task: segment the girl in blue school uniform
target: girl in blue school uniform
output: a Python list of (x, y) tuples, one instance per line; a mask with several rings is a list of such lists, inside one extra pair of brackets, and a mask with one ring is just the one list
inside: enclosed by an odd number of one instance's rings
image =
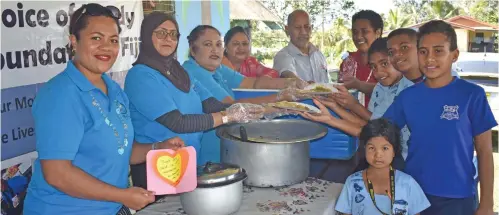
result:
[[(401, 93), (383, 116), (392, 120), (400, 127), (407, 125), (411, 130), (408, 155), (405, 170), (409, 174), (419, 183), (431, 203), (431, 207), (421, 213), (432, 214), (474, 215), (492, 214), (493, 198), (493, 167), (491, 129), (497, 125), (489, 105), (483, 88), (477, 85), (452, 76), (451, 71), (452, 63), (456, 61), (459, 55), (456, 34), (452, 26), (443, 21), (438, 20), (429, 22), (420, 27), (418, 38), (418, 57), (420, 69), (426, 77), (424, 81), (405, 90)], [(480, 203), (477, 210), (475, 204), (475, 184), (473, 178), (475, 174), (475, 168), (473, 162), (474, 148), (477, 152), (479, 177), (481, 182)]]
[[(154, 201), (154, 193), (138, 187), (128, 187), (129, 161), (145, 160), (145, 155), (150, 147), (133, 144), (134, 130), (130, 119), (129, 100), (118, 84), (105, 74), (113, 66), (119, 51), (119, 9), (111, 6), (105, 7), (98, 4), (86, 4), (74, 12), (69, 28), (71, 45), (75, 59), (68, 62), (66, 69), (44, 84), (37, 95), (33, 107), (33, 114), (36, 132), (36, 149), (39, 155), (33, 166), (33, 173), (24, 204), (24, 215), (53, 215), (57, 214), (86, 215), (108, 215), (112, 214), (123, 215), (131, 214), (129, 208), (137, 210)], [(181, 147), (183, 143), (180, 139), (174, 138), (157, 144), (159, 148)]]
[(400, 133), (398, 127), (391, 123), (386, 119), (380, 118), (368, 122), (363, 128), (360, 135), (361, 146), (365, 146), (365, 153), (367, 161), (369, 165), (367, 169), (355, 173), (347, 178), (337, 202), (336, 203), (335, 210), (343, 214), (364, 215), (384, 215), (388, 214), (399, 215), (411, 215), (418, 214), (431, 205), (428, 201), (419, 185), (411, 176), (393, 168), (391, 165), (394, 157), (400, 153)]

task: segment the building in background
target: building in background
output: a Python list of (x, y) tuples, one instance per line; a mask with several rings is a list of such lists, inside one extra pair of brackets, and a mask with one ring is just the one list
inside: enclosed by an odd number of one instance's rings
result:
[[(457, 36), (458, 49), (462, 52), (498, 52), (498, 26), (483, 22), (468, 16), (460, 15), (443, 20), (453, 26), (456, 32)], [(407, 28), (418, 28), (426, 22), (413, 25)]]

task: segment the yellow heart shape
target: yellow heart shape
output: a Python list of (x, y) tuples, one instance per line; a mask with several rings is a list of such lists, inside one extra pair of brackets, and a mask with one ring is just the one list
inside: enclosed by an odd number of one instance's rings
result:
[(174, 157), (166, 156), (162, 156), (157, 159), (157, 161), (156, 166), (159, 174), (164, 178), (176, 184), (179, 180), (181, 176), (182, 162), (182, 160), (180, 154), (178, 154)]

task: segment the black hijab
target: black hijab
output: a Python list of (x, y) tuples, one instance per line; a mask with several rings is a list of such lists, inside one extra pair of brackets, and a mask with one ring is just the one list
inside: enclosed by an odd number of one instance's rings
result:
[[(161, 12), (153, 12), (145, 17), (142, 22), (140, 35), (141, 37), (140, 52), (137, 61), (132, 65), (142, 64), (146, 65), (158, 71), (169, 80), (175, 86), (183, 92), (189, 92), (190, 86), (190, 79), (187, 73), (177, 60), (175, 58), (176, 50), (177, 52), (178, 42), (173, 53), (168, 56), (161, 56), (154, 46), (152, 41), (153, 31), (161, 24), (167, 20), (173, 22), (178, 32), (178, 24), (174, 17)], [(177, 42), (180, 35), (180, 33), (177, 38)]]

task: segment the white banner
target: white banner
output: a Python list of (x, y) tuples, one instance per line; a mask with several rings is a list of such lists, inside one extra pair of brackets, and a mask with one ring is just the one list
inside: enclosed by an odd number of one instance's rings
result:
[(95, 2), (104, 6), (113, 5), (120, 9), (122, 16), (120, 23), (122, 30), (119, 57), (111, 71), (123, 71), (129, 69), (137, 56), (140, 31), (140, 25), (143, 18), (142, 1), (125, 1), (79, 1), (75, 2), (67, 1), (2, 1), (1, 51), (1, 55), (2, 89), (45, 82), (65, 68), (65, 64), (68, 60), (70, 51), (66, 48), (69, 42), (68, 28), (70, 17), (83, 3)]
[(104, 6), (113, 5), (120, 9), (121, 13), (120, 25), (122, 29), (120, 36), (120, 51), (118, 59), (111, 70), (113, 79), (122, 82), (123, 73), (114, 73), (128, 70), (137, 57), (141, 23), (143, 19), (142, 1), (134, 0), (124, 1), (2, 1), (1, 6), (2, 13), (1, 40), (1, 96), (2, 101), (1, 122), (1, 139), (2, 143), (1, 152), (1, 160), (7, 159), (31, 152), (35, 150), (35, 133), (31, 111), (31, 107), (38, 88), (44, 83), (64, 69), (69, 59), (70, 52), (67, 48), (69, 41), (68, 29), (70, 17), (74, 12), (85, 3), (95, 2)]

